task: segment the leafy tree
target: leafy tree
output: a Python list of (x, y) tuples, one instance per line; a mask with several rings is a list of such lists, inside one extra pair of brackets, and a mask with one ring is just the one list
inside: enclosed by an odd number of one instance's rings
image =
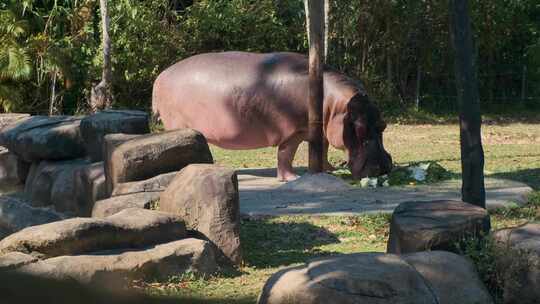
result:
[(13, 6), (5, 7), (0, 10), (0, 104), (6, 112), (12, 110), (12, 105), (22, 98), (21, 92), (21, 88), (18, 81), (27, 80), (30, 76), (32, 68), (28, 47), (24, 44), (28, 29), (28, 25), (26, 20), (19, 19)]

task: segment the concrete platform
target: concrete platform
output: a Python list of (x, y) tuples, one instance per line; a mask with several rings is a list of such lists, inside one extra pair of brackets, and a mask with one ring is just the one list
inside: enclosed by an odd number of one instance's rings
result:
[[(353, 188), (345, 191), (316, 193), (299, 191), (288, 191), (278, 188), (283, 184), (275, 179), (275, 169), (246, 169), (238, 171), (239, 177), (240, 201), (240, 213), (248, 215), (296, 215), (300, 214), (321, 215), (350, 215), (368, 213), (391, 213), (401, 202), (414, 200), (419, 201), (444, 200), (461, 200), (461, 180), (453, 180), (431, 185), (391, 187), (381, 188)], [(526, 203), (526, 197), (533, 189), (526, 184), (509, 180), (486, 178), (487, 208), (492, 209), (507, 206)]]

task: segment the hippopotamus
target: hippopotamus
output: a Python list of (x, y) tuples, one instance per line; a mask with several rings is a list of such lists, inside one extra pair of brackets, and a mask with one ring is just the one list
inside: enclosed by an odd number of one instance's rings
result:
[[(223, 52), (196, 55), (180, 61), (163, 71), (156, 79), (153, 88), (152, 109), (162, 122), (165, 129), (192, 128), (202, 133), (209, 143), (227, 149), (252, 149), (273, 146), (277, 146), (277, 178), (282, 181), (289, 181), (297, 178), (292, 165), (295, 153), (300, 143), (307, 139), (308, 129), (308, 58), (301, 54), (285, 52), (263, 54), (243, 52)], [(383, 175), (392, 169), (392, 158), (383, 147), (383, 135), (386, 125), (379, 110), (368, 96), (362, 84), (326, 66), (323, 73), (324, 91), (323, 112), (324, 156), (325, 170), (333, 169), (327, 159), (328, 145), (346, 151), (349, 167), (354, 178)]]

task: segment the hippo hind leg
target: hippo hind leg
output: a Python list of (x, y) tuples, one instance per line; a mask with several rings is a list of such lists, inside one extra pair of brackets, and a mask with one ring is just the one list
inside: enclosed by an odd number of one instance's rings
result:
[(277, 157), (278, 161), (277, 168), (277, 177), (280, 181), (284, 181), (284, 182), (293, 180), (299, 177), (294, 171), (292, 164), (294, 157), (299, 145), (303, 141), (303, 137), (299, 134), (295, 134), (284, 142), (278, 146), (278, 153)]

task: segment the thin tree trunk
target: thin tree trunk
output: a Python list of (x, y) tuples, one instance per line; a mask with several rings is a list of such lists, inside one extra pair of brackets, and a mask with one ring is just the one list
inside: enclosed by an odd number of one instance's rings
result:
[(323, 171), (323, 125), (322, 121), (324, 88), (323, 90), (323, 67), (324, 45), (324, 0), (305, 0), (309, 2), (306, 16), (309, 16), (307, 23), (310, 40), (309, 59), (309, 101), (309, 132), (309, 169), (310, 173), (318, 173)]
[(52, 116), (54, 111), (54, 105), (56, 97), (56, 86), (57, 74), (56, 70), (55, 70), (52, 76), (51, 90), (51, 94), (49, 108), (49, 116)]
[(415, 93), (415, 107), (416, 111), (419, 111), (420, 107), (420, 98), (421, 80), (421, 67), (419, 63), (417, 66), (416, 84)]
[(102, 109), (109, 109), (112, 105), (112, 95), (111, 91), (112, 83), (111, 48), (111, 40), (109, 34), (109, 22), (110, 22), (108, 13), (107, 0), (100, 0), (100, 8), (102, 24), (102, 37), (103, 59), (103, 63), (102, 78), (99, 84), (92, 88), (90, 105), (92, 113)]
[(469, 203), (485, 208), (484, 163), (484, 153), (481, 140), (481, 116), (474, 48), (473, 43), (473, 37), (469, 15), (468, 0), (450, 0), (451, 39), (455, 54), (455, 68), (457, 95), (460, 106), (460, 141), (461, 147), (462, 185), (462, 201)]
[(522, 76), (521, 95), (521, 100), (524, 105), (526, 101), (527, 82), (527, 67), (528, 66), (524, 65), (522, 71)]
[(310, 42), (311, 41), (310, 36), (310, 30), (309, 26), (310, 22), (310, 18), (309, 1), (311, 0), (304, 0), (304, 4), (306, 19), (306, 24), (307, 32), (308, 44), (311, 45)]
[(330, 0), (324, 0), (324, 62), (326, 63), (328, 59), (329, 45), (329, 28), (330, 28), (329, 24), (330, 4)]

